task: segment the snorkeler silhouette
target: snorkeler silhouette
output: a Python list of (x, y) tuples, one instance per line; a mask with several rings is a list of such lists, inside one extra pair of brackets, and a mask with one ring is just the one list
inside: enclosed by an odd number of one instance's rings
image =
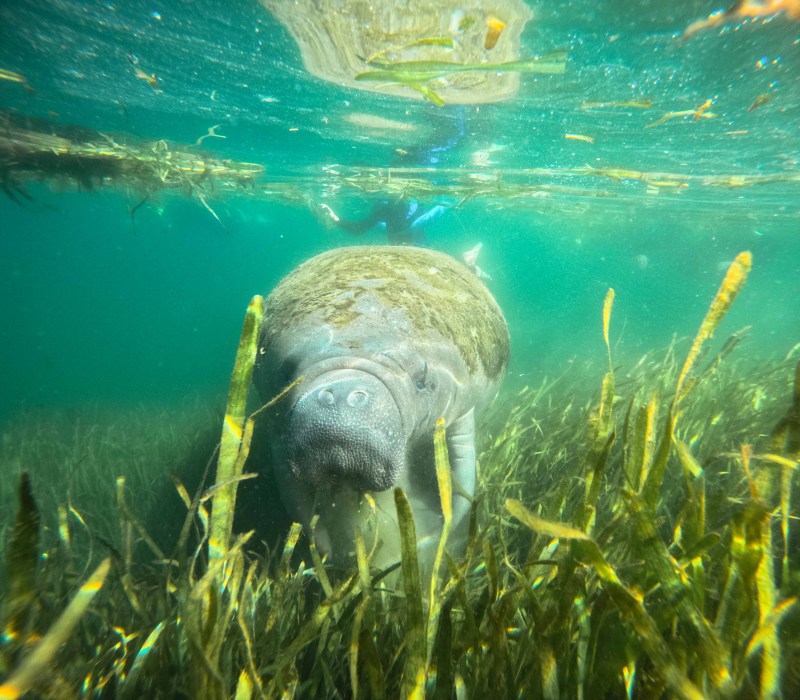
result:
[[(427, 245), (424, 226), (436, 219), (447, 210), (448, 206), (441, 204), (425, 204), (417, 199), (401, 196), (390, 199), (383, 197), (374, 203), (366, 215), (360, 218), (346, 218), (338, 216), (329, 205), (320, 203), (319, 207), (336, 226), (353, 235), (362, 235), (374, 229), (384, 229), (389, 245)], [(464, 137), (464, 113), (460, 106), (449, 130), (451, 133), (444, 139), (438, 139), (436, 145), (420, 148), (412, 152), (404, 151), (402, 163), (395, 161), (393, 165), (406, 165), (413, 163), (427, 167), (440, 163), (442, 159)]]
[(388, 242), (392, 245), (426, 245), (426, 240), (423, 226), (441, 215), (448, 208), (439, 204), (426, 208), (418, 200), (401, 198), (394, 200), (382, 200), (376, 203), (365, 217), (349, 220), (340, 218), (326, 205), (322, 205), (335, 225), (353, 235), (362, 235), (375, 228), (379, 227), (385, 230)]

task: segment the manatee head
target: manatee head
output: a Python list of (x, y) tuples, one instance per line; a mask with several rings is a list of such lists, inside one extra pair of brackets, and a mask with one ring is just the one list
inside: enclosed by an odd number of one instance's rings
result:
[(327, 371), (314, 378), (308, 385), (302, 385), (300, 394), (289, 413), (287, 442), (288, 466), (294, 478), (317, 489), (346, 487), (356, 491), (381, 491), (391, 488), (397, 481), (405, 466), (405, 434), (400, 410), (394, 397), (382, 380), (373, 374), (360, 369), (342, 368)]

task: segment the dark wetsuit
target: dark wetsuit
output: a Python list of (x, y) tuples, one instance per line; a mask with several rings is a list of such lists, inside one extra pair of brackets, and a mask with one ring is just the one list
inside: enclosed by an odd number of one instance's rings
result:
[(344, 230), (354, 235), (361, 235), (378, 226), (384, 227), (388, 241), (391, 245), (426, 245), (423, 225), (439, 216), (447, 208), (442, 205), (435, 205), (431, 207), (423, 207), (418, 201), (401, 199), (393, 201), (384, 200), (376, 204), (365, 218), (353, 220), (338, 220), (337, 225)]
[[(385, 229), (389, 244), (397, 245), (426, 245), (425, 233), (423, 227), (443, 213), (448, 208), (441, 204), (423, 204), (417, 200), (401, 198), (390, 199), (383, 198), (377, 202), (365, 217), (358, 219), (339, 219), (335, 224), (340, 228), (354, 235), (361, 235), (379, 226)], [(453, 150), (454, 146), (463, 140), (465, 133), (465, 119), (463, 107), (459, 105), (456, 109), (455, 116), (448, 128), (446, 136), (439, 135), (433, 145), (411, 150), (404, 159), (402, 164), (416, 163), (427, 167), (441, 163)]]

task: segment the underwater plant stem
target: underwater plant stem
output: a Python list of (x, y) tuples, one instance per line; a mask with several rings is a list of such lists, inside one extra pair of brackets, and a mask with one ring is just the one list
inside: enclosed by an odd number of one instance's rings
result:
[(658, 535), (654, 511), (650, 510), (642, 498), (633, 492), (623, 491), (623, 502), (633, 525), (636, 541), (643, 558), (651, 567), (670, 606), (686, 625), (686, 633), (703, 663), (706, 672), (714, 688), (726, 695), (732, 694), (735, 688), (730, 671), (730, 659), (719, 638), (700, 610), (694, 604), (689, 592), (689, 581)]
[(756, 572), (756, 585), (759, 613), (759, 630), (765, 628), (762, 639), (761, 667), (759, 697), (763, 700), (776, 700), (782, 696), (781, 689), (781, 650), (777, 623), (767, 626), (767, 620), (776, 608), (777, 600), (777, 592), (773, 577), (773, 567), (774, 559), (772, 549), (771, 524), (767, 516), (761, 522), (761, 538), (764, 555), (759, 562)]
[(102, 587), (110, 568), (110, 558), (105, 558), (75, 595), (69, 604), (30, 654), (0, 687), (0, 697), (4, 700), (15, 700), (30, 689), (38, 676), (45, 672), (46, 668), (84, 614), (92, 600)]
[(193, 676), (195, 696), (216, 700), (227, 697), (226, 683), (219, 668), (219, 659), (231, 620), (239, 603), (241, 589), (244, 577), (244, 558), (241, 551), (253, 533), (242, 534), (224, 555), (212, 562), (202, 577), (192, 588), (185, 600), (182, 616), (190, 647), (199, 661), (199, 667), (203, 672)]
[(579, 562), (592, 567), (602, 582), (605, 589), (625, 620), (637, 633), (645, 650), (663, 679), (679, 697), (689, 700), (702, 700), (703, 694), (688, 678), (679, 666), (667, 642), (659, 630), (655, 621), (647, 611), (641, 596), (627, 587), (603, 555), (595, 540), (583, 531), (566, 524), (542, 519), (530, 511), (517, 499), (507, 499), (504, 505), (511, 515), (535, 532), (571, 541), (572, 551)]
[[(239, 459), (244, 443), (244, 424), (248, 389), (251, 381), (256, 355), (257, 339), (263, 316), (263, 298), (257, 295), (250, 300), (246, 313), (230, 383), (217, 466), (216, 483), (225, 482), (241, 474), (245, 459)], [(214, 496), (209, 535), (209, 556), (212, 561), (226, 555), (230, 541), (238, 482), (232, 481)]]
[(604, 339), (607, 349), (609, 364), (609, 372), (613, 373), (613, 368), (609, 338), (609, 328), (612, 309), (615, 296), (615, 292), (613, 288), (609, 288), (604, 302), (603, 313), (603, 333)]
[(7, 652), (9, 644), (23, 642), (22, 637), (27, 628), (35, 601), (39, 530), (41, 518), (34, 499), (29, 474), (22, 471), (19, 486), (19, 505), (15, 524), (11, 533), (6, 552), (6, 570), (9, 574), (2, 607), (3, 635), (3, 650)]
[[(294, 665), (298, 655), (305, 646), (315, 640), (323, 627), (330, 620), (333, 608), (339, 604), (350, 600), (359, 592), (357, 574), (347, 579), (336, 588), (331, 596), (322, 600), (293, 640), (281, 650), (274, 667), (274, 675), (265, 694), (269, 698), (277, 697), (277, 689), (291, 685), (291, 675), (295, 673)], [(293, 697), (292, 693), (285, 689), (282, 697)]]
[(608, 460), (611, 448), (616, 438), (614, 416), (612, 407), (614, 396), (614, 378), (613, 371), (609, 370), (604, 376), (602, 384), (600, 402), (592, 418), (593, 424), (593, 437), (589, 452), (586, 458), (584, 500), (579, 522), (582, 528), (589, 534), (593, 532), (596, 516), (596, 508), (602, 483), (602, 479)]
[(424, 614), (418, 562), (416, 533), (411, 506), (403, 490), (395, 487), (394, 494), (400, 532), (401, 560), (406, 607), (406, 656), (402, 679), (402, 698), (420, 700), (425, 697), (426, 678), (427, 674), (425, 620)]
[(428, 661), (432, 652), (435, 630), (441, 605), (441, 601), (437, 595), (439, 572), (447, 541), (452, 525), (452, 491), (451, 474), (445, 434), (446, 427), (444, 418), (440, 418), (437, 422), (434, 434), (434, 446), (435, 466), (443, 518), (443, 526), (436, 552), (431, 574), (429, 595), (428, 636)]
[(633, 422), (633, 430), (629, 440), (624, 439), (623, 442), (631, 445), (625, 465), (625, 470), (628, 481), (632, 488), (638, 491), (646, 480), (653, 463), (655, 443), (655, 433), (656, 395), (652, 394), (646, 406), (640, 406)]
[(648, 506), (654, 510), (658, 502), (664, 477), (671, 452), (674, 437), (675, 417), (674, 399), (668, 409), (664, 425), (656, 449), (651, 467), (641, 488), (641, 494)]
[(699, 328), (678, 378), (675, 395), (676, 403), (681, 401), (689, 392), (693, 384), (686, 382), (698, 358), (703, 344), (713, 336), (720, 323), (731, 307), (736, 297), (744, 285), (746, 281), (752, 265), (752, 255), (748, 250), (738, 254), (730, 266)]

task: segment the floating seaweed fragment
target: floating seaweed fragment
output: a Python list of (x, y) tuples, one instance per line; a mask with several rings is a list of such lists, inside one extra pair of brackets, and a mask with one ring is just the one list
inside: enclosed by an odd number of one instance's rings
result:
[(25, 77), (19, 73), (5, 69), (0, 69), (0, 80), (3, 80), (23, 84), (27, 84), (27, 81)]
[(155, 73), (148, 74), (137, 66), (138, 67), (134, 67), (135, 77), (139, 79), (144, 80), (153, 88), (158, 88), (158, 81), (157, 77)]
[(692, 121), (696, 121), (701, 118), (709, 119), (717, 116), (716, 114), (708, 111), (708, 108), (712, 105), (712, 100), (706, 100), (704, 103), (695, 109), (691, 110), (672, 111), (665, 114), (657, 120), (646, 125), (645, 128), (649, 128), (657, 126), (670, 120), (692, 116)]
[(445, 101), (433, 90), (416, 82), (409, 81), (402, 84), (420, 93), (426, 99), (435, 105), (440, 107), (445, 105)]
[(800, 0), (738, 0), (726, 10), (714, 12), (704, 19), (698, 20), (690, 24), (684, 31), (681, 38), (686, 39), (703, 30), (755, 18), (768, 18), (785, 12), (787, 18), (795, 20), (800, 19)]
[(761, 106), (769, 102), (772, 98), (772, 94), (768, 93), (763, 93), (758, 95), (748, 109), (748, 112), (752, 112)]
[(606, 167), (598, 168), (586, 165), (585, 168), (575, 169), (575, 173), (588, 174), (609, 178), (613, 180), (639, 180), (644, 182), (650, 187), (674, 188), (676, 189), (688, 187), (687, 176), (677, 174), (639, 171), (622, 168), (616, 168)]
[(24, 88), (30, 92), (36, 92), (29, 84), (26, 78), (22, 74), (6, 69), (0, 68), (0, 80), (12, 82), (21, 84)]
[(566, 69), (567, 51), (557, 51), (529, 59), (496, 63), (488, 63), (466, 64), (449, 61), (419, 60), (409, 61), (399, 61), (382, 64), (379, 69), (364, 71), (355, 75), (355, 81), (376, 81), (401, 84), (421, 92), (428, 99), (438, 105), (445, 102), (430, 89), (421, 84), (454, 74), (470, 72), (563, 74)]
[(609, 101), (585, 101), (580, 104), (581, 109), (588, 110), (595, 109), (618, 108), (649, 109), (653, 107), (653, 100), (646, 99), (642, 100), (631, 100)]
[(383, 65), (381, 70), (367, 71), (357, 74), (355, 80), (382, 80), (391, 79), (395, 82), (404, 82), (412, 80), (425, 82), (437, 78), (460, 72), (505, 72), (563, 74), (566, 70), (567, 51), (556, 51), (529, 59), (497, 63), (464, 64), (450, 61), (420, 60), (391, 62)]
[[(20, 197), (30, 200), (25, 188), (30, 182), (41, 181), (71, 184), (88, 191), (105, 187), (118, 187), (142, 193), (142, 200), (131, 210), (131, 215), (154, 194), (163, 190), (174, 190), (195, 198), (218, 219), (206, 198), (220, 191), (249, 190), (265, 169), (260, 165), (211, 158), (188, 147), (174, 147), (164, 141), (147, 142), (123, 136), (113, 136), (80, 127), (59, 126), (47, 121), (0, 112), (0, 186), (11, 199), (20, 202)], [(206, 136), (218, 136), (211, 128)]]
[(206, 134), (201, 136), (196, 140), (195, 145), (201, 145), (203, 141), (207, 138), (219, 138), (223, 139), (228, 138), (224, 135), (218, 134), (217, 135), (216, 130), (222, 126), (219, 124), (209, 127)]

